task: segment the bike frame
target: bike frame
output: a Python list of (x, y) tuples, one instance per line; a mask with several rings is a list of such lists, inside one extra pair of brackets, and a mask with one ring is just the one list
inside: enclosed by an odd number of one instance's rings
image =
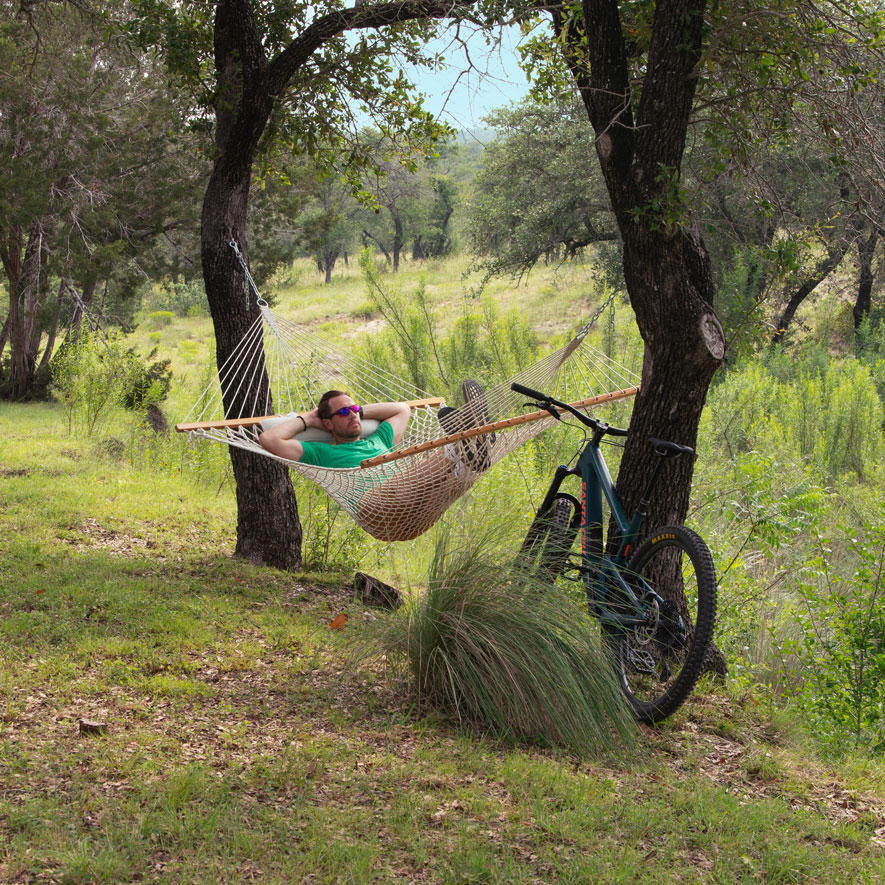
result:
[[(575, 467), (559, 465), (539, 512), (544, 512), (551, 508), (566, 476), (578, 476), (581, 481), (581, 501), (567, 494), (581, 514), (582, 547), (581, 551), (582, 563), (580, 569), (592, 613), (604, 623), (624, 627), (635, 627), (646, 622), (647, 608), (621, 574), (645, 517), (644, 507), (640, 506), (632, 518), (628, 518), (617, 495), (614, 483), (601, 451), (600, 441), (611, 428), (601, 425), (585, 445)], [(618, 548), (613, 557), (606, 555), (603, 548), (603, 497), (607, 502), (619, 534)], [(661, 598), (643, 581), (645, 593), (653, 597), (660, 604)]]

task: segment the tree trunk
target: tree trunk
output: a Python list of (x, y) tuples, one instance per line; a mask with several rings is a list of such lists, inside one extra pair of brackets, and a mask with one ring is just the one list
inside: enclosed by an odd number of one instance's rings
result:
[(394, 235), (392, 251), (393, 259), (393, 269), (394, 273), (398, 272), (400, 256), (403, 244), (403, 226), (401, 218), (392, 212), (394, 227)]
[(69, 282), (66, 288), (75, 300), (75, 307), (70, 326), (70, 339), (75, 342), (81, 333), (84, 321), (88, 323), (90, 328), (92, 327), (90, 307), (97, 287), (97, 276), (91, 275), (83, 281), (81, 293), (77, 294), (76, 289)]
[(869, 315), (871, 308), (871, 298), (873, 283), (872, 261), (876, 246), (881, 233), (877, 225), (866, 239), (858, 239), (859, 280), (857, 296), (853, 310), (854, 330), (859, 328), (865, 317)]
[(368, 247), (369, 240), (370, 241), (374, 242), (382, 252), (385, 258), (387, 264), (391, 264), (391, 256), (382, 242), (368, 231), (364, 229), (363, 232), (363, 243), (364, 247)]
[(325, 250), (323, 258), (324, 276), (326, 284), (330, 284), (332, 280), (332, 274), (339, 253), (335, 250)]
[(65, 282), (63, 279), (60, 284), (53, 315), (47, 334), (47, 341), (37, 371), (40, 372), (48, 366), (54, 351), (59, 319), (62, 306), (62, 298), (65, 287)]
[[(687, 223), (678, 195), (679, 176), (697, 80), (694, 70), (701, 58), (705, 0), (678, 0), (657, 4), (642, 82), (633, 82), (619, 5), (608, 0), (585, 0), (581, 8), (584, 21), (553, 14), (555, 29), (564, 40), (567, 60), (596, 135), (595, 147), (622, 239), (625, 282), (645, 346), (640, 392), (635, 402), (616, 489), (628, 513), (633, 511), (647, 487), (657, 459), (646, 440), (653, 435), (694, 447), (708, 386), (725, 353), (724, 333), (713, 309), (714, 284), (706, 249), (697, 230)], [(650, 497), (646, 532), (666, 524), (682, 524), (688, 511), (694, 459), (682, 457), (671, 461)], [(725, 672), (725, 660), (718, 650), (708, 666), (718, 672)]]
[(28, 234), (26, 243), (21, 234), (10, 238), (8, 246), (3, 249), (2, 258), (8, 279), (9, 299), (8, 331), (11, 354), (11, 396), (15, 399), (27, 396), (34, 387), (40, 332), (37, 314), (40, 306), (40, 298), (44, 251), (44, 231), (40, 221), (34, 223)]
[(2, 365), (2, 358), (8, 338), (9, 326), (9, 316), (8, 313), (1, 331), (0, 329), (0, 365)]
[[(201, 229), (201, 258), (206, 291), (215, 330), (217, 365), (223, 366), (260, 313), (231, 243), (235, 242), (245, 255), (247, 210), (253, 158), (273, 103), (260, 79), (261, 53), (249, 7), (221, 2), (216, 9), (215, 40), (219, 79), (219, 97), (216, 109), (216, 144), (218, 152), (204, 198)], [(302, 532), (296, 502), (287, 467), (276, 461), (230, 446), (237, 498), (237, 539), (235, 555), (283, 569), (300, 569)], [(224, 396), (225, 414), (249, 415), (237, 397), (242, 395), (229, 388)], [(267, 376), (262, 372), (261, 383), (267, 387)]]
[(782, 341), (795, 316), (796, 311), (817, 286), (822, 282), (836, 269), (855, 240), (846, 238), (835, 247), (830, 247), (826, 258), (822, 259), (813, 272), (793, 293), (776, 322), (775, 331), (771, 339), (771, 344), (776, 344)]

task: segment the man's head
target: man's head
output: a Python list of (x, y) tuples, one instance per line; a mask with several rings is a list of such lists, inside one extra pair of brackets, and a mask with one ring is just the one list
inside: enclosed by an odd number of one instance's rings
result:
[(336, 443), (353, 441), (360, 438), (362, 427), (361, 423), (362, 409), (354, 403), (353, 399), (348, 393), (338, 390), (330, 390), (323, 394), (318, 403), (318, 415), (322, 421), (324, 427), (331, 432)]

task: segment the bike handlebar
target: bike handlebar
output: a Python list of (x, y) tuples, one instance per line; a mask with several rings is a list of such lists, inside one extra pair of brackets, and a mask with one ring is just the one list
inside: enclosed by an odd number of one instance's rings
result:
[(613, 427), (581, 412), (569, 404), (558, 400), (546, 394), (528, 387), (517, 382), (512, 382), (511, 390), (536, 400), (535, 404), (548, 411), (555, 417), (559, 419), (558, 409), (568, 412), (588, 427), (592, 428), (599, 433), (622, 437), (629, 435), (627, 430)]

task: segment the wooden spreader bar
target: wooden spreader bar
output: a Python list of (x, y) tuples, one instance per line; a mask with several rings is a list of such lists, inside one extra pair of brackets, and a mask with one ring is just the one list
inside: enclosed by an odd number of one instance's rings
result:
[[(254, 426), (270, 418), (279, 418), (285, 416), (273, 415), (266, 415), (232, 419), (225, 419), (212, 421), (175, 424), (176, 432), (185, 432), (199, 430), (231, 428)], [(413, 408), (440, 406), (445, 401), (443, 397), (431, 397), (427, 398), (407, 401), (407, 405)]]
[[(437, 448), (450, 443), (542, 419), (551, 415), (546, 409), (532, 412), (484, 425), (412, 446), (362, 461), (360, 466), (365, 468), (387, 463)], [(641, 389), (637, 386), (595, 396), (569, 404), (577, 409), (590, 407), (636, 395)]]

